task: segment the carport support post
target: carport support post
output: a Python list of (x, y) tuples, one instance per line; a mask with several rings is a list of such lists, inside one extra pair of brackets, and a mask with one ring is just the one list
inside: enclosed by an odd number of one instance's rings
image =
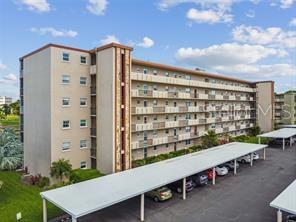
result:
[(263, 148), (263, 158), (265, 161), (266, 157), (266, 148)]
[(282, 222), (282, 214), (281, 210), (278, 210), (277, 213), (277, 222)]
[(42, 198), (43, 206), (43, 222), (47, 222), (47, 212), (46, 199), (44, 198)]
[(77, 221), (76, 217), (72, 216), (72, 222), (77, 222)]
[(258, 144), (261, 144), (261, 137), (258, 137)]
[(283, 143), (283, 150), (285, 150), (285, 139), (284, 137), (282, 141)]
[(141, 194), (141, 203), (140, 216), (140, 220), (143, 221), (144, 221), (144, 202), (145, 194)]
[(253, 166), (253, 153), (250, 153), (250, 166)]
[(292, 147), (292, 137), (290, 137), (290, 147)]
[(237, 173), (237, 159), (234, 159), (234, 175), (238, 174)]
[(212, 181), (212, 185), (215, 185), (215, 180), (216, 176), (215, 167), (213, 167), (212, 172), (213, 176)]
[(183, 191), (182, 189), (183, 193), (183, 200), (187, 199), (186, 198), (186, 178), (187, 177), (183, 178)]

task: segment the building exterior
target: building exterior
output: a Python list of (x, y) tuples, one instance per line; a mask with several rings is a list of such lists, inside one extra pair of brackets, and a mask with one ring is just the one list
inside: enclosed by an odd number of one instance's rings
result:
[(218, 135), (227, 133), (234, 136), (245, 134), (247, 130), (257, 124), (265, 131), (269, 131), (273, 129), (274, 109), (273, 105), (274, 85), (272, 81), (256, 83), (209, 73), (203, 71), (186, 69), (132, 59), (131, 54), (132, 48), (114, 43), (90, 50), (84, 50), (58, 45), (50, 44), (20, 58), (21, 128), (21, 136), (24, 146), (24, 165), (33, 174), (48, 175), (51, 163), (61, 158), (69, 159), (74, 168), (96, 168), (104, 173), (112, 173), (132, 168), (132, 160), (140, 159), (155, 155), (185, 148), (198, 142), (201, 136), (209, 130), (214, 130)]
[(12, 98), (10, 97), (4, 96), (0, 96), (0, 106), (7, 104), (5, 105), (10, 105), (12, 102)]
[(291, 125), (296, 124), (296, 91), (287, 91), (287, 92), (279, 94), (275, 94), (275, 122), (277, 127), (280, 127), (280, 125)]

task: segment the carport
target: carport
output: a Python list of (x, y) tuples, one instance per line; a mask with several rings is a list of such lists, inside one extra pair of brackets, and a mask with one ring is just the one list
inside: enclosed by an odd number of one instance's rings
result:
[[(215, 173), (215, 167), (226, 162), (234, 160), (235, 166), (238, 158), (250, 154), (263, 149), (264, 151), (263, 159), (265, 159), (265, 150), (268, 145), (242, 143), (234, 142), (194, 153), (148, 165), (105, 176), (71, 185), (40, 193), (43, 200), (43, 221), (47, 222), (47, 211), (46, 202), (49, 201), (72, 216), (72, 222), (76, 222), (78, 218), (107, 207), (134, 197), (140, 195), (140, 220), (144, 222), (144, 196), (146, 192), (179, 180), (183, 180), (183, 199), (186, 199), (186, 189), (185, 189), (186, 178), (194, 174), (210, 169)], [(215, 184), (215, 175), (211, 183)], [(251, 157), (251, 167), (253, 163), (252, 154)], [(237, 174), (235, 169), (234, 174)]]
[(282, 149), (285, 150), (285, 141), (286, 139), (290, 139), (290, 146), (292, 146), (293, 138), (296, 134), (296, 128), (283, 128), (278, 130), (277, 130), (266, 133), (259, 135), (257, 135), (259, 144), (261, 143), (261, 138), (269, 138), (278, 139), (282, 139)]
[(278, 209), (277, 214), (277, 222), (282, 222), (282, 211), (284, 211), (291, 214), (296, 215), (296, 180), (293, 181), (288, 187), (273, 200), (270, 204), (271, 207)]
[(296, 125), (282, 125), (279, 127), (284, 128), (296, 128)]

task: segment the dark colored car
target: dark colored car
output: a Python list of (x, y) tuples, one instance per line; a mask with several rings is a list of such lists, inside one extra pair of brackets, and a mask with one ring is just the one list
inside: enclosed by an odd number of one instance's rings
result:
[(190, 177), (193, 181), (196, 186), (203, 186), (208, 184), (208, 178), (207, 174), (203, 173), (200, 173), (196, 174)]
[[(168, 185), (168, 189), (169, 187), (170, 189), (179, 193), (182, 193), (183, 191), (183, 180), (178, 180), (180, 181), (177, 181)], [(192, 179), (188, 178), (186, 181), (186, 192), (190, 192), (195, 186), (194, 181), (193, 183)]]
[[(234, 169), (234, 161), (232, 161), (222, 164), (224, 166), (229, 170), (227, 171), (233, 171)], [(237, 161), (236, 168), (237, 170), (239, 168), (239, 164)]]
[[(276, 145), (274, 146), (281, 145), (283, 144), (283, 139), (273, 139), (275, 140), (271, 140), (268, 144), (269, 146)], [(285, 139), (285, 145), (290, 145), (290, 139)]]
[(288, 215), (286, 219), (286, 222), (296, 222), (296, 215)]

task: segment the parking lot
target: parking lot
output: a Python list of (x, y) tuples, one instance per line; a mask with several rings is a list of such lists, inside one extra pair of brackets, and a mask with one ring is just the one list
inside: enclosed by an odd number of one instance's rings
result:
[[(235, 177), (231, 171), (227, 176), (217, 178), (215, 186), (209, 185), (202, 187), (196, 188), (188, 194), (186, 200), (182, 200), (180, 194), (174, 193), (174, 197), (170, 200), (162, 203), (154, 203), (151, 199), (146, 197), (145, 206), (145, 221), (185, 221), (207, 222), (218, 221), (231, 221), (248, 222), (252, 221), (269, 222), (276, 221), (276, 209), (269, 207), (269, 203), (296, 178), (296, 146), (295, 146), (284, 151), (279, 148), (267, 148), (267, 160), (256, 160), (252, 168), (247, 164), (241, 164)], [(139, 221), (140, 202), (140, 198), (137, 197), (94, 213), (83, 217), (78, 220), (82, 222), (95, 221)]]

